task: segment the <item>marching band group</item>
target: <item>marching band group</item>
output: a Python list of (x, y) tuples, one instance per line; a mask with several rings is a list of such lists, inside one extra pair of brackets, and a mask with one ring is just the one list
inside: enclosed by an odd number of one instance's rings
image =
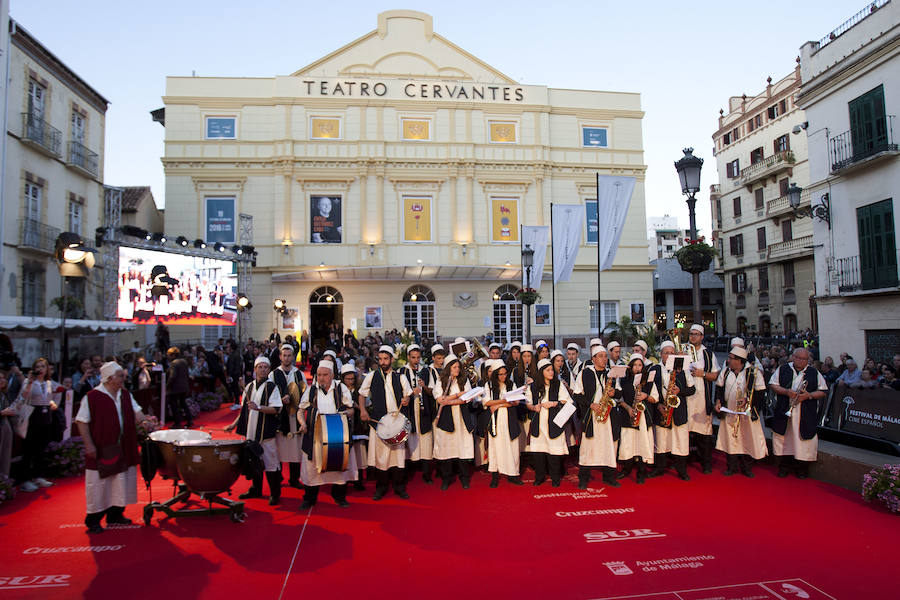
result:
[[(490, 488), (498, 487), (502, 475), (512, 484), (520, 486), (526, 465), (533, 467), (535, 487), (550, 479), (553, 487), (560, 487), (567, 456), (577, 460), (579, 489), (586, 489), (596, 469), (605, 485), (616, 487), (634, 472), (637, 483), (665, 474), (671, 465), (679, 478), (688, 481), (687, 463), (693, 437), (703, 473), (712, 473), (712, 446), (727, 456), (726, 476), (738, 472), (753, 478), (752, 465), (768, 453), (761, 417), (767, 387), (759, 363), (735, 337), (725, 367), (721, 369), (714, 354), (702, 344), (704, 329), (697, 323), (689, 329), (689, 343), (682, 349), (676, 335), (661, 344), (659, 363), (647, 358), (648, 345), (639, 340), (627, 360), (616, 342), (603, 346), (600, 339), (591, 340), (588, 362), (579, 361), (579, 346), (570, 343), (565, 352), (550, 349), (542, 340), (533, 345), (514, 342), (504, 358), (500, 344), (491, 344), (487, 351), (473, 352), (462, 337), (450, 346), (462, 355), (450, 354), (440, 343), (431, 347), (432, 364), (422, 364), (422, 348), (414, 344), (407, 347), (407, 365), (394, 369), (395, 349), (386, 345), (378, 349), (378, 367), (361, 378), (353, 365), (340, 366), (331, 352), (318, 364), (311, 386), (296, 366), (293, 346), (283, 345), (276, 369), (262, 355), (254, 363), (254, 380), (245, 387), (240, 414), (228, 428), (260, 444), (272, 504), (279, 503), (282, 463), (288, 463), (290, 486), (305, 489), (301, 511), (316, 504), (319, 486), (330, 485), (335, 503), (345, 508), (348, 483), (362, 489), (363, 470), (369, 468), (375, 483), (374, 500), (380, 500), (390, 490), (406, 500), (408, 472), (421, 471), (423, 482), (432, 483), (436, 471), (446, 491), (457, 478), (464, 489), (470, 486), (473, 468), (482, 468), (491, 474)], [(809, 363), (808, 351), (800, 349), (774, 373), (769, 383), (777, 399), (771, 423), (774, 453), (780, 478), (792, 469), (803, 479), (817, 454), (816, 401), (825, 397), (825, 379)], [(339, 467), (322, 468), (323, 439), (334, 435), (333, 420), (338, 414), (344, 437), (331, 447), (346, 450)], [(262, 497), (261, 476), (241, 498)], [(720, 419), (714, 441), (713, 415)]]

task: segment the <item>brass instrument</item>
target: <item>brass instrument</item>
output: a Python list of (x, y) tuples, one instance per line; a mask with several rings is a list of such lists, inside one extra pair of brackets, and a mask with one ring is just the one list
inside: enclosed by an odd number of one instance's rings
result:
[(287, 386), (288, 403), (285, 407), (288, 411), (291, 418), (289, 420), (291, 431), (285, 435), (290, 439), (294, 437), (297, 433), (295, 430), (297, 421), (296, 416), (299, 410), (299, 405), (302, 393), (299, 386), (295, 381), (290, 381)]
[(613, 407), (615, 407), (616, 403), (613, 397), (614, 395), (614, 387), (612, 378), (607, 373), (607, 377), (604, 386), (603, 396), (599, 403), (601, 407), (600, 410), (600, 414), (595, 414), (595, 420), (599, 423), (603, 423), (607, 421)]
[[(755, 365), (750, 364), (745, 371), (745, 385), (738, 390), (738, 398), (735, 407), (736, 412), (743, 412), (748, 410), (752, 405), (752, 395), (755, 382), (756, 370)], [(741, 419), (741, 415), (734, 415), (735, 421), (732, 425), (732, 437), (738, 440), (740, 429)]]
[(805, 377), (804, 377), (801, 384), (798, 388), (793, 394), (790, 400), (790, 405), (788, 409), (785, 414), (788, 418), (791, 418), (793, 409), (800, 404), (798, 399), (800, 395), (806, 391), (807, 381)]
[(680, 397), (675, 393), (676, 383), (676, 378), (679, 371), (678, 369), (674, 369), (670, 375), (669, 384), (667, 388), (664, 411), (664, 421), (663, 425), (666, 427), (671, 427), (673, 419), (674, 411), (676, 409), (680, 406), (681, 402)]
[(465, 353), (459, 357), (459, 361), (462, 368), (466, 373), (469, 380), (473, 387), (477, 385), (479, 378), (475, 370), (475, 362), (480, 359), (487, 359), (488, 353), (478, 341), (475, 337), (470, 342), (470, 349)]
[[(640, 420), (646, 408), (645, 402), (639, 400), (635, 400), (631, 420), (631, 427), (639, 427)], [(635, 397), (640, 390), (641, 392), (646, 384), (648, 373), (647, 368), (644, 368), (641, 373), (641, 377), (639, 385), (637, 389), (635, 389)]]

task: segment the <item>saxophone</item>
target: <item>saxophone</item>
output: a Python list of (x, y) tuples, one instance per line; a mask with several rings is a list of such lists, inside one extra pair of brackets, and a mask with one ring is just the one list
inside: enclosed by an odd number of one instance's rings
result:
[[(631, 427), (639, 427), (640, 420), (644, 413), (646, 406), (644, 402), (636, 399), (633, 409), (631, 420)], [(635, 391), (635, 397), (639, 390), (643, 390), (647, 376), (647, 371), (643, 369), (641, 376), (640, 382), (638, 387)]]
[(674, 410), (680, 406), (681, 402), (680, 397), (675, 393), (676, 381), (678, 370), (673, 370), (670, 376), (669, 384), (667, 390), (665, 402), (663, 426), (668, 428), (672, 426)]
[(600, 402), (601, 407), (600, 414), (595, 415), (596, 422), (603, 423), (607, 421), (612, 409), (616, 404), (613, 398), (614, 390), (612, 378), (607, 373), (607, 376), (604, 387), (603, 396)]

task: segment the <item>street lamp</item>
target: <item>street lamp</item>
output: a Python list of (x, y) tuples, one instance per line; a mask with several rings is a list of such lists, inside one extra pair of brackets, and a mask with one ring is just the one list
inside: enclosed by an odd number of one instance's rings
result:
[(830, 197), (828, 193), (823, 194), (820, 199), (820, 203), (808, 208), (800, 208), (802, 189), (793, 182), (789, 187), (787, 191), (790, 206), (795, 216), (799, 218), (808, 216), (814, 217), (827, 224), (829, 229), (831, 228), (830, 213)]
[[(678, 174), (683, 194), (688, 196), (687, 201), (689, 212), (691, 240), (697, 240), (698, 236), (697, 232), (695, 208), (696, 200), (696, 194), (700, 189), (700, 174), (704, 159), (693, 156), (693, 148), (683, 148), (684, 156), (678, 161), (674, 165)], [(692, 273), (693, 309), (695, 323), (702, 324), (702, 316), (700, 286), (700, 273)]]
[[(530, 244), (526, 244), (522, 250), (521, 254), (523, 267), (526, 273), (526, 289), (531, 290), (531, 276), (534, 258), (534, 250)], [(522, 343), (530, 343), (531, 335), (531, 304), (523, 302), (525, 309), (525, 338)]]
[(60, 381), (64, 375), (64, 369), (68, 360), (68, 341), (66, 333), (66, 320), (67, 304), (66, 285), (68, 277), (87, 277), (95, 264), (94, 249), (86, 246), (81, 236), (73, 232), (62, 232), (57, 238), (55, 245), (55, 257), (58, 263), (58, 269), (61, 276), (61, 296), (62, 300), (61, 315), (61, 349), (59, 373)]

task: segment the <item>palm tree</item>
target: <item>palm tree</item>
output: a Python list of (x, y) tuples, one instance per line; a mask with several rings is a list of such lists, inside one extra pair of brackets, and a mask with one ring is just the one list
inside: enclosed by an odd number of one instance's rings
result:
[(641, 337), (640, 326), (636, 324), (627, 316), (622, 316), (619, 322), (611, 321), (605, 326), (601, 334), (607, 338), (607, 342), (614, 340), (618, 342), (623, 346), (631, 346), (633, 342)]

